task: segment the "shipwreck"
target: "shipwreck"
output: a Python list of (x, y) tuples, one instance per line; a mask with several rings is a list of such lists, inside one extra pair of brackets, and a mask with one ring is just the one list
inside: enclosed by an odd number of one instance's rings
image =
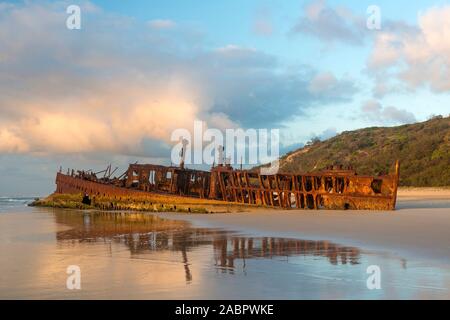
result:
[(236, 169), (225, 163), (214, 164), (210, 171), (196, 170), (185, 168), (183, 160), (179, 166), (166, 166), (150, 164), (130, 164), (127, 170), (118, 177), (111, 177), (116, 170), (111, 170), (111, 165), (105, 170), (99, 172), (67, 170), (64, 174), (61, 169), (56, 175), (56, 194), (85, 194), (93, 197), (97, 196), (114, 198), (141, 199), (153, 193), (160, 194), (218, 200), (224, 203), (233, 203), (289, 209), (332, 209), (355, 210), (395, 210), (397, 191), (399, 180), (399, 161), (395, 163), (394, 171), (387, 175), (373, 176), (359, 175), (350, 167), (332, 166), (318, 172), (300, 173), (279, 173), (271, 175), (263, 174), (258, 169), (248, 170)]

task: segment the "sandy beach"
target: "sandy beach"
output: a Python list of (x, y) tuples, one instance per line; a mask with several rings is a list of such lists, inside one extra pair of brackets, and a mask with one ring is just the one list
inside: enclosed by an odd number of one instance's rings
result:
[(450, 189), (426, 188), (403, 188), (398, 191), (397, 210), (393, 211), (316, 211), (294, 210), (287, 211), (271, 210), (265, 210), (248, 213), (238, 213), (203, 215), (189, 215), (161, 214), (161, 216), (189, 221), (196, 226), (223, 228), (247, 233), (318, 240), (328, 240), (347, 245), (359, 246), (373, 250), (387, 252), (406, 258), (422, 258), (435, 260), (450, 266)]
[(450, 188), (423, 188), (403, 187), (398, 188), (398, 200), (401, 202), (411, 201), (411, 200), (415, 201), (444, 200), (450, 200)]
[[(388, 212), (366, 211), (259, 210), (242, 213), (208, 214), (190, 214), (81, 210), (26, 207), (24, 198), (2, 203), (0, 215), (0, 298), (33, 299), (219, 299), (441, 299), (449, 299), (450, 289), (450, 202), (447, 190), (429, 190), (421, 194), (418, 189), (399, 192), (398, 210)], [(74, 291), (66, 288), (67, 268), (72, 265), (79, 266), (82, 271), (82, 289)], [(382, 271), (382, 290), (367, 290), (367, 267), (377, 265)]]

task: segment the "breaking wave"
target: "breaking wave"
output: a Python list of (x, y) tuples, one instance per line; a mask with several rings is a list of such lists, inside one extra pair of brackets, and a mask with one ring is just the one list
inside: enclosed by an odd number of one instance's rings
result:
[(23, 207), (34, 200), (34, 198), (32, 197), (0, 197), (0, 212), (4, 212), (14, 208)]

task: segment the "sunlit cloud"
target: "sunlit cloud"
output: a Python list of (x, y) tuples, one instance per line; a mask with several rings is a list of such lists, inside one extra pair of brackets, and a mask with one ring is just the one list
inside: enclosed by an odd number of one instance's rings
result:
[(231, 44), (216, 48), (208, 48), (199, 40), (193, 39), (186, 27), (169, 34), (159, 33), (160, 29), (174, 28), (175, 24), (172, 20), (154, 20), (142, 23), (125, 16), (112, 15), (87, 2), (81, 5), (83, 14), (83, 28), (74, 32), (65, 27), (65, 2), (45, 3), (26, 3), (1, 7), (0, 32), (2, 59), (0, 66), (0, 108), (2, 115), (0, 122), (0, 152), (12, 153), (63, 154), (90, 152), (116, 153), (126, 155), (156, 155), (146, 141), (170, 143), (170, 133), (177, 128), (191, 128), (195, 119), (206, 121), (206, 125), (220, 128), (243, 126), (269, 127), (280, 124), (292, 115), (317, 105), (331, 103), (335, 98), (351, 99), (354, 91), (336, 90), (353, 84), (332, 77), (333, 83), (312, 94), (307, 88), (318, 71), (294, 75), (288, 70), (281, 70), (276, 58), (257, 49)]
[(428, 87), (433, 91), (439, 93), (450, 92), (450, 6), (431, 7), (418, 15), (418, 27), (399, 23), (390, 25), (376, 36), (372, 53), (368, 60), (368, 66), (373, 74), (383, 74), (379, 79), (391, 78), (410, 89), (416, 89), (422, 87)]

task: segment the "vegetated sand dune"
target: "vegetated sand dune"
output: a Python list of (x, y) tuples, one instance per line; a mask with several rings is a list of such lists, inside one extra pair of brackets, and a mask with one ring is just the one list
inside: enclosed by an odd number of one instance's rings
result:
[(350, 165), (361, 175), (375, 175), (393, 172), (393, 165), (398, 159), (400, 163), (400, 186), (440, 187), (448, 185), (450, 180), (449, 160), (450, 146), (448, 142), (450, 137), (450, 117), (437, 116), (427, 121), (393, 127), (373, 127), (344, 132), (324, 141), (314, 140), (304, 147), (293, 151), (280, 158), (280, 172), (292, 173), (299, 172), (306, 172), (323, 169), (330, 165), (340, 164), (345, 166)]

